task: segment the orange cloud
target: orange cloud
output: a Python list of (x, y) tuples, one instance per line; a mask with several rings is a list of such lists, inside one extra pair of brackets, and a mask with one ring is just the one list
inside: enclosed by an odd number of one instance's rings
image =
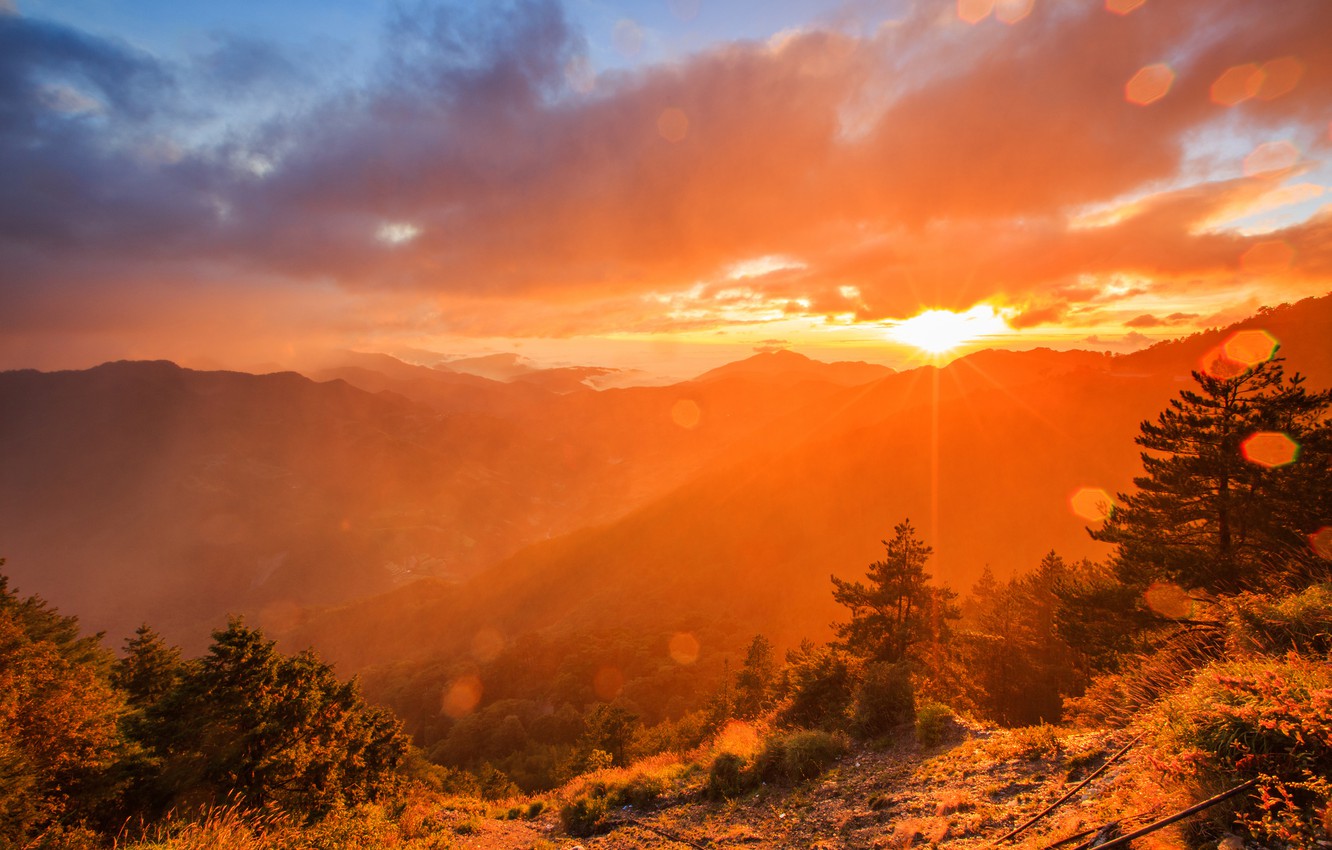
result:
[[(1039, 3), (1004, 27), (921, 11), (870, 36), (811, 29), (772, 42), (717, 45), (675, 63), (599, 75), (591, 86), (579, 39), (555, 3), (527, 0), (507, 15), (458, 21), (424, 10), (396, 23), (393, 59), (365, 91), (331, 98), (307, 113), (256, 128), (249, 138), (152, 157), (135, 126), (180, 120), (167, 100), (182, 70), (90, 35), (19, 17), (0, 36), (0, 81), (17, 105), (0, 128), (0, 163), (7, 189), (0, 207), (0, 312), (7, 332), (78, 334), (81, 321), (129, 330), (192, 312), (203, 320), (233, 291), (235, 322), (271, 301), (273, 336), (315, 333), (289, 305), (324, 299), (325, 327), (366, 327), (366, 316), (426, 333), (503, 336), (574, 336), (619, 330), (650, 334), (831, 315), (871, 321), (912, 316), (924, 305), (964, 310), (982, 301), (1013, 308), (1015, 328), (1074, 323), (1111, 300), (1173, 293), (1177, 307), (1124, 308), (1130, 328), (1173, 313), (1172, 327), (1221, 307), (1206, 296), (1243, 287), (1279, 296), (1326, 290), (1332, 271), (1332, 224), (1326, 211), (1258, 238), (1206, 226), (1278, 189), (1285, 172), (1241, 176), (1243, 155), (1228, 134), (1280, 133), (1306, 163), (1332, 152), (1325, 119), (1332, 106), (1332, 60), (1321, 41), (1332, 27), (1329, 4), (1151, 3), (1122, 15)], [(108, 133), (53, 107), (33, 79), (80, 69), (90, 76)], [(1143, 107), (1124, 100), (1124, 85), (1139, 69), (1168, 61), (1173, 74), (1168, 94)], [(1289, 246), (1289, 260), (1276, 270), (1246, 268), (1241, 258), (1263, 240)], [(1210, 137), (1235, 163), (1201, 178), (1189, 144)], [(737, 263), (774, 256), (799, 260), (735, 285), (726, 275)], [(463, 38), (479, 45), (470, 65), (454, 67), (437, 45)], [(1273, 78), (1228, 88), (1236, 67)], [(1101, 206), (1114, 213), (1089, 223), (1084, 213)], [(97, 308), (118, 298), (127, 306), (109, 314)], [(1131, 294), (1109, 280), (1134, 279)]]

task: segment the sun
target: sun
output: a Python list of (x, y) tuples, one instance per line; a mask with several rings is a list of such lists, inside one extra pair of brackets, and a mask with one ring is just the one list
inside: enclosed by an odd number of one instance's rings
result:
[(932, 309), (923, 311), (912, 318), (889, 323), (887, 336), (894, 341), (913, 346), (931, 354), (942, 354), (981, 337), (1011, 331), (1003, 316), (987, 305), (979, 305), (961, 313), (943, 309)]

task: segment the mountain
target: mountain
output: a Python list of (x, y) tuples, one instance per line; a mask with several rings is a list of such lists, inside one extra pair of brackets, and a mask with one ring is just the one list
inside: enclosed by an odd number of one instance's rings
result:
[(1265, 329), (1317, 387), (1332, 380), (1330, 297), (1265, 311), (1247, 322), (1122, 356), (1077, 351), (980, 352), (946, 366), (895, 373), (862, 364), (822, 364), (789, 352), (766, 353), (672, 386), (595, 390), (572, 381), (556, 391), (524, 380), (505, 382), (360, 354), (314, 375), (198, 372), (163, 363), (113, 363), (82, 372), (0, 372), (0, 552), (17, 587), (45, 595), (116, 639), (147, 620), (190, 649), (229, 611), (248, 614), (299, 644), (313, 643), (352, 667), (462, 645), (483, 628), (513, 635), (536, 629), (665, 629), (711, 617), (788, 642), (821, 635), (834, 617), (828, 575), (859, 576), (894, 523), (909, 517), (936, 551), (930, 568), (941, 579), (964, 591), (987, 564), (1000, 576), (1031, 567), (1052, 547), (1071, 559), (1102, 554), (1068, 504), (1078, 488), (1127, 489), (1139, 465), (1133, 437), (1188, 381), (1188, 372), (1238, 328)]
[[(929, 567), (936, 577), (964, 593), (987, 566), (1001, 576), (1032, 568), (1052, 549), (1069, 559), (1102, 557), (1106, 550), (1085, 534), (1089, 520), (1073, 512), (1070, 498), (1081, 488), (1127, 491), (1140, 467), (1135, 439), (1140, 421), (1154, 417), (1184, 385), (1203, 354), (1243, 327), (1279, 327), (1289, 368), (1322, 375), (1311, 383), (1324, 386), (1332, 376), (1324, 339), (1329, 298), (1268, 312), (1254, 321), (1121, 357), (1083, 352), (989, 352), (961, 359), (942, 369), (924, 368), (838, 391), (768, 423), (762, 437), (668, 494), (611, 523), (533, 545), (459, 588), (425, 588), (315, 615), (289, 636), (295, 646), (313, 643), (351, 667), (422, 653), (424, 647), (463, 652), (474, 634), (491, 629), (511, 637), (535, 630), (623, 629), (666, 633), (698, 622), (725, 621), (741, 636), (762, 632), (780, 644), (827, 636), (828, 624), (843, 613), (832, 602), (829, 574), (854, 578), (883, 553), (880, 542), (901, 519), (909, 517), (936, 552)], [(691, 385), (704, 388), (738, 378), (723, 375)], [(373, 643), (355, 637), (372, 631)]]
[(196, 372), (167, 363), (120, 362), (78, 372), (0, 372), (0, 544), (15, 584), (83, 613), (85, 623), (120, 638), (148, 620), (171, 639), (196, 648), (228, 612), (246, 613), (279, 628), (301, 607), (346, 603), (428, 575), (459, 581), (537, 541), (615, 520), (760, 438), (767, 422), (838, 390), (833, 384), (812, 383), (793, 393), (776, 386), (740, 383), (699, 388), (632, 388), (597, 392), (580, 385), (558, 393), (530, 381), (503, 382), (403, 363), (382, 355), (345, 354), (337, 366), (315, 372), (316, 381), (293, 373)]
[(718, 367), (695, 378), (694, 383), (703, 383), (727, 378), (740, 377), (772, 381), (786, 381), (811, 380), (826, 381), (843, 386), (853, 386), (878, 380), (894, 373), (893, 369), (886, 366), (855, 361), (824, 363), (789, 350), (778, 350), (759, 353), (747, 359)]

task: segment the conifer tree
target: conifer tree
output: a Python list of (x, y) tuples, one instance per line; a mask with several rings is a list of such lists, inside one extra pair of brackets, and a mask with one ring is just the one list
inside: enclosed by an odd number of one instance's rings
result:
[[(1307, 538), (1332, 516), (1332, 432), (1327, 419), (1332, 391), (1308, 392), (1301, 376), (1286, 377), (1279, 357), (1225, 378), (1194, 371), (1197, 390), (1184, 390), (1154, 422), (1144, 421), (1136, 442), (1147, 450), (1141, 454), (1144, 474), (1134, 480), (1138, 492), (1119, 495), (1114, 511), (1102, 528), (1089, 531), (1093, 538), (1117, 545), (1115, 568), (1120, 580), (1138, 588), (1158, 579), (1215, 592), (1231, 592), (1259, 585), (1269, 569), (1309, 561)], [(1243, 452), (1247, 440), (1263, 431), (1282, 434), (1291, 441), (1293, 460), (1284, 464), (1256, 463)]]
[(893, 540), (883, 541), (886, 557), (869, 565), (865, 581), (850, 582), (831, 576), (835, 600), (851, 610), (849, 622), (834, 624), (838, 646), (866, 660), (894, 663), (910, 659), (913, 646), (932, 639), (946, 621), (958, 618), (953, 591), (932, 586), (925, 565), (934, 550), (918, 539), (909, 519), (895, 526)]
[(145, 624), (137, 629), (134, 637), (126, 640), (124, 657), (118, 660), (115, 666), (113, 680), (125, 693), (131, 705), (137, 707), (146, 707), (156, 703), (177, 686), (184, 673), (184, 666), (179, 648), (170, 645), (151, 627)]
[(384, 710), (364, 703), (356, 682), (339, 682), (330, 668), (309, 651), (286, 657), (260, 632), (232, 619), (225, 630), (216, 631), (208, 655), (188, 668), (179, 685), (153, 706), (146, 742), (163, 764), (160, 786), (166, 800), (181, 794), (212, 794), (218, 798), (234, 792), (251, 805), (275, 804), (298, 814), (317, 816), (339, 803), (354, 803), (374, 798), (389, 786), (408, 749), (399, 722)]
[(736, 678), (735, 716), (742, 719), (750, 719), (760, 714), (767, 705), (770, 691), (776, 675), (772, 643), (762, 634), (755, 636), (749, 645), (744, 663)]

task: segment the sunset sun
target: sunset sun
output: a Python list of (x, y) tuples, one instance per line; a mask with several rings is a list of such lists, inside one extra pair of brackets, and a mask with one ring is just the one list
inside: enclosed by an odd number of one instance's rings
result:
[(990, 306), (979, 305), (961, 313), (943, 309), (932, 309), (923, 311), (912, 318), (891, 323), (887, 332), (888, 337), (897, 342), (909, 345), (931, 354), (943, 354), (965, 344), (989, 335), (1012, 331), (1005, 319)]

